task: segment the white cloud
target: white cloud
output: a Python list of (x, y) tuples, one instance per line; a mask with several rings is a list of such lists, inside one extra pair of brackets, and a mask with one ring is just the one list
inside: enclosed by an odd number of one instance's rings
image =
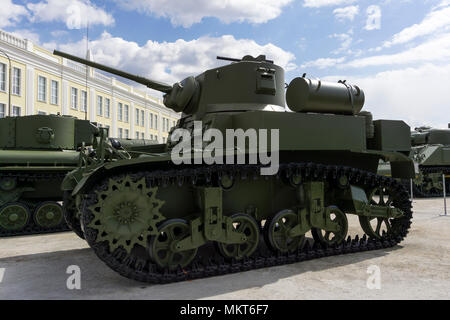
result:
[(390, 47), (397, 44), (403, 44), (411, 41), (419, 37), (429, 35), (446, 29), (450, 27), (450, 1), (443, 1), (440, 5), (436, 7), (429, 13), (426, 16), (420, 23), (413, 25), (404, 29), (400, 32), (394, 35), (391, 40), (384, 43), (382, 47)]
[(334, 54), (339, 54), (343, 52), (352, 53), (347, 49), (349, 49), (353, 41), (351, 34), (353, 34), (353, 32), (351, 29), (350, 31), (347, 35), (347, 33), (337, 34), (333, 34), (328, 37), (333, 38), (335, 38), (341, 41), (341, 45), (340, 48), (337, 49), (331, 52)]
[(13, 26), (18, 22), (20, 21), (23, 16), (27, 16), (28, 14), (26, 8), (20, 5), (15, 4), (10, 0), (2, 0), (1, 2), (0, 19), (0, 28), (6, 27)]
[(66, 30), (55, 30), (51, 32), (51, 34), (52, 36), (57, 38), (60, 37), (66, 36), (70, 33)]
[(321, 58), (314, 60), (305, 62), (305, 63), (301, 65), (302, 70), (303, 69), (308, 68), (315, 68), (322, 69), (329, 68), (335, 66), (340, 63), (342, 63), (346, 60), (343, 56), (342, 58)]
[[(171, 83), (179, 81), (188, 76), (196, 75), (208, 69), (216, 67), (225, 63), (216, 59), (218, 55), (240, 58), (248, 54), (255, 56), (262, 54), (287, 70), (292, 70), (297, 67), (293, 62), (296, 56), (272, 44), (261, 45), (252, 40), (246, 39), (236, 39), (230, 35), (219, 37), (202, 37), (191, 41), (179, 40), (172, 42), (164, 42), (148, 41), (143, 47), (134, 42), (127, 41), (121, 38), (112, 36), (105, 32), (99, 39), (90, 42), (89, 46), (93, 53), (95, 61), (154, 79)], [(59, 49), (80, 56), (85, 56), (85, 39), (79, 42), (59, 45)]]
[(367, 16), (366, 27), (365, 25), (364, 29), (369, 31), (374, 30), (379, 30), (381, 27), (381, 20), (382, 14), (381, 7), (377, 5), (371, 5), (366, 9)]
[(207, 17), (214, 17), (225, 23), (236, 22), (248, 22), (257, 24), (266, 22), (279, 16), (283, 8), (294, 0), (229, 0), (225, 1), (221, 0), (182, 0), (176, 1), (170, 0), (114, 0), (124, 8), (130, 10), (136, 10), (159, 17), (165, 17), (169, 18), (172, 24), (178, 26), (189, 27)]
[(333, 13), (338, 20), (340, 21), (344, 21), (347, 19), (351, 21), (353, 21), (355, 16), (359, 13), (359, 6), (349, 6), (347, 7), (334, 9)]
[(357, 2), (359, 0), (304, 0), (304, 2), (303, 6), (306, 7), (316, 8), (330, 6), (336, 6), (350, 4)]
[(349, 77), (341, 76), (327, 78), (332, 80), (346, 79), (351, 83), (358, 85), (365, 91), (366, 99), (365, 110), (371, 111), (374, 115), (374, 119), (394, 119), (403, 120), (409, 124), (412, 128), (423, 125), (430, 125), (436, 127), (446, 128), (449, 121), (448, 115), (449, 113), (448, 84), (450, 81), (450, 64), (439, 65), (437, 64), (424, 64), (417, 67), (413, 67), (396, 70), (385, 71), (365, 77)]
[(31, 3), (27, 4), (27, 8), (32, 12), (30, 19), (31, 22), (48, 22), (59, 21), (65, 23), (69, 29), (79, 29), (87, 26), (87, 22), (91, 25), (98, 24), (108, 26), (114, 24), (114, 18), (104, 10), (95, 6), (90, 0), (46, 0), (36, 3)]
[(416, 63), (433, 62), (446, 62), (450, 57), (450, 33), (446, 34), (440, 35), (417, 46), (395, 54), (373, 56), (354, 60), (349, 62), (342, 66), (343, 67), (363, 68), (372, 66), (395, 65), (404, 65)]

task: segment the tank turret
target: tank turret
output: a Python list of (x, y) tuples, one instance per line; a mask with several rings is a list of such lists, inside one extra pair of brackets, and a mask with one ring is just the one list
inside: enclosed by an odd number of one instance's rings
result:
[(346, 114), (354, 115), (360, 112), (364, 104), (364, 93), (359, 87), (350, 85), (343, 81), (334, 83), (308, 79), (304, 77), (296, 78), (288, 85), (285, 97), (285, 76), (283, 68), (266, 59), (263, 54), (255, 58), (248, 55), (240, 59), (216, 57), (221, 60), (231, 61), (231, 64), (208, 70), (195, 77), (190, 77), (171, 85), (137, 76), (55, 50), (54, 54), (140, 83), (150, 88), (164, 93), (164, 105), (176, 112), (182, 112), (185, 116), (194, 116), (197, 120), (207, 113), (236, 111), (236, 112), (265, 110), (278, 111), (285, 111), (285, 98), (290, 109), (296, 112), (304, 112)]

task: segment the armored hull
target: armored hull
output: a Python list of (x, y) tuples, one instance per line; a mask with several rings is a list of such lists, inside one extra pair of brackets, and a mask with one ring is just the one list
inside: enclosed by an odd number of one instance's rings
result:
[[(134, 80), (166, 93), (164, 100), (165, 106), (184, 113), (166, 145), (157, 145), (137, 158), (113, 161), (97, 156), (104, 152), (97, 150), (95, 157), (69, 175), (63, 184), (79, 217), (80, 232), (101, 260), (123, 276), (145, 282), (162, 283), (192, 279), (289, 263), (326, 256), (395, 246), (406, 237), (412, 218), (411, 206), (406, 189), (394, 179), (414, 177), (414, 165), (407, 155), (411, 152), (410, 129), (403, 121), (381, 120), (373, 121), (370, 112), (361, 112), (364, 102), (363, 90), (344, 81), (334, 84), (297, 78), (284, 90), (284, 70), (263, 56), (232, 59), (234, 63), (207, 71), (196, 77), (190, 77), (172, 86), (157, 83), (68, 55), (55, 53)], [(362, 232), (355, 238), (348, 237), (348, 215), (358, 215)], [(391, 163), (393, 178), (376, 175), (380, 158)], [(287, 99), (291, 112), (285, 107), (285, 94)]]

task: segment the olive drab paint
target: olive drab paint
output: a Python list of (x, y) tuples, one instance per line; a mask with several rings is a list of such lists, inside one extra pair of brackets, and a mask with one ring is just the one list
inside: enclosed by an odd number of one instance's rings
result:
[(411, 156), (415, 162), (419, 167), (419, 171), (414, 181), (413, 188), (414, 194), (424, 197), (443, 196), (444, 186), (448, 191), (450, 188), (450, 129), (436, 129), (428, 127), (418, 127), (411, 134), (412, 149)]
[[(83, 227), (82, 233), (94, 251), (110, 268), (131, 279), (154, 283), (162, 283), (192, 279), (302, 260), (311, 257), (369, 250), (396, 245), (406, 237), (413, 218), (407, 192), (395, 179), (376, 176), (379, 160), (390, 162), (394, 178), (414, 178), (414, 163), (408, 156), (411, 150), (410, 129), (402, 120), (373, 120), (371, 112), (362, 111), (365, 97), (362, 89), (345, 81), (334, 83), (298, 78), (285, 87), (284, 69), (265, 57), (221, 58), (232, 63), (202, 72), (171, 85), (147, 79), (63, 53), (55, 51), (57, 55), (130, 79), (164, 93), (165, 107), (183, 113), (167, 143), (144, 147), (136, 158), (109, 159), (103, 155), (111, 143), (99, 143), (96, 151), (82, 156), (85, 163), (66, 177), (63, 187), (77, 206), (74, 216)], [(348, 235), (348, 215), (357, 215), (364, 235), (351, 239)], [(280, 166), (269, 175), (263, 175), (261, 170), (276, 161)], [(304, 238), (310, 231), (314, 240)], [(385, 201), (384, 196), (398, 200)]]
[(54, 115), (34, 115), (19, 117), (8, 117), (0, 119), (0, 236), (19, 235), (33, 233), (41, 233), (68, 230), (64, 221), (62, 207), (58, 202), (63, 200), (63, 194), (60, 186), (65, 175), (72, 170), (78, 167), (80, 156), (78, 149), (83, 145), (90, 146), (94, 145), (94, 138), (99, 128), (85, 120), (79, 120), (73, 117)]

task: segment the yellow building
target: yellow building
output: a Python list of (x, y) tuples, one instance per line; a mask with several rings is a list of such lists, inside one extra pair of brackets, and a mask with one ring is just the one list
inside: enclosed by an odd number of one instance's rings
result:
[[(69, 60), (55, 56), (50, 52), (34, 44), (28, 40), (19, 38), (9, 33), (0, 30), (0, 117), (32, 115), (37, 114), (56, 114), (69, 115), (95, 122), (110, 129), (110, 136), (121, 138), (136, 138), (155, 139), (162, 143), (166, 142), (170, 128), (174, 126), (180, 115), (165, 107), (160, 99), (156, 98), (95, 70)], [(11, 108), (9, 108), (9, 84), (11, 80)], [(92, 58), (88, 51), (88, 60)], [(10, 80), (10, 67), (12, 76)]]

